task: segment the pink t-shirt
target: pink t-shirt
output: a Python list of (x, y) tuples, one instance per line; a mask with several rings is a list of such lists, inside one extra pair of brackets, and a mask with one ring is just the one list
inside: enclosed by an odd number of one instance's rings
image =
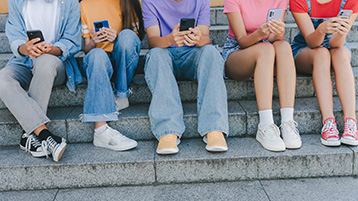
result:
[[(224, 0), (224, 14), (236, 12), (240, 12), (242, 16), (247, 35), (251, 34), (255, 31), (265, 22), (267, 17), (267, 13), (269, 9), (280, 8), (287, 10), (288, 0)], [(236, 39), (230, 25), (229, 26), (229, 37)]]

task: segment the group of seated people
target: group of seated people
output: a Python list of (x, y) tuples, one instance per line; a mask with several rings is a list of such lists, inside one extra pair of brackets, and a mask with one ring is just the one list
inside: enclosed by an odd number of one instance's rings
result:
[[(185, 129), (182, 104), (176, 80), (192, 80), (198, 82), (197, 107), (198, 131), (209, 152), (224, 152), (228, 150), (226, 139), (229, 133), (227, 93), (224, 79), (246, 80), (253, 77), (259, 116), (256, 138), (265, 150), (281, 151), (300, 148), (302, 144), (294, 117), (296, 73), (311, 74), (322, 117), (321, 143), (327, 146), (358, 145), (358, 138), (355, 111), (355, 84), (351, 63), (351, 51), (346, 42), (346, 38), (358, 14), (358, 0), (272, 0), (268, 1), (246, 0), (225, 0), (224, 10), (229, 22), (229, 32), (221, 54), (210, 42), (210, 0), (81, 0), (11, 0), (9, 4), (9, 16), (6, 26), (6, 33), (14, 56), (0, 72), (0, 98), (23, 128), (20, 144), (20, 148), (36, 157), (52, 156), (54, 161), (59, 161), (67, 145), (66, 140), (50, 132), (46, 125), (51, 120), (46, 115), (52, 87), (65, 84), (71, 92), (75, 92), (76, 86), (86, 80), (87, 88), (83, 106), (82, 122), (94, 124), (93, 145), (117, 151), (131, 150), (137, 146), (137, 142), (109, 126), (107, 122), (120, 121), (119, 111), (129, 107), (128, 97), (131, 93), (130, 85), (139, 61), (141, 43), (146, 33), (150, 49), (144, 57), (144, 76), (152, 95), (148, 113), (153, 135), (159, 141), (156, 152), (160, 154), (175, 154)], [(335, 81), (344, 116), (344, 131), (340, 138), (333, 112), (332, 74), (336, 75)], [(284, 40), (285, 34), (284, 20), (288, 5), (300, 31), (290, 44)], [(276, 79), (279, 95), (281, 122), (279, 128), (273, 121), (272, 103), (274, 77)], [(74, 56), (82, 49), (86, 54), (79, 67)], [(83, 35), (84, 47), (80, 47)], [(35, 39), (29, 36), (36, 33)]]

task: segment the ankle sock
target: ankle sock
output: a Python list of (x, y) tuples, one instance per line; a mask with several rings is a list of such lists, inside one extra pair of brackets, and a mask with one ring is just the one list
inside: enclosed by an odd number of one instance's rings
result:
[(39, 134), (38, 137), (40, 141), (46, 140), (48, 137), (54, 135), (47, 129), (42, 130)]
[(281, 123), (286, 122), (293, 121), (294, 108), (282, 108), (280, 109), (281, 115)]
[(269, 125), (274, 123), (273, 118), (272, 109), (268, 109), (270, 110), (265, 110), (259, 111), (259, 121), (260, 119), (259, 127), (262, 128)]
[(95, 133), (99, 135), (100, 134), (106, 129), (108, 124), (105, 124), (101, 126), (100, 127), (95, 129)]

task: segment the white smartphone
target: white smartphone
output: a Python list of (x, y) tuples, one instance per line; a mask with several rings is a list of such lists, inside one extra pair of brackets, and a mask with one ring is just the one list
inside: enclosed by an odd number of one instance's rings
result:
[(276, 9), (271, 9), (268, 11), (267, 18), (267, 22), (271, 21), (272, 20), (282, 19), (283, 11), (283, 9), (282, 8), (278, 8)]
[(344, 18), (345, 19), (349, 19), (350, 17), (353, 13), (353, 11), (351, 10), (341, 10), (338, 15), (338, 17)]

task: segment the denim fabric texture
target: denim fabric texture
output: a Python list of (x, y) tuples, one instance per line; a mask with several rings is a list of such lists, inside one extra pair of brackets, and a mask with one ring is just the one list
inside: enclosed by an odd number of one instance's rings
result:
[(199, 48), (195, 47), (159, 48), (154, 48), (148, 51), (145, 57), (145, 78), (150, 90), (152, 94), (152, 98), (149, 110), (149, 115), (153, 134), (158, 140), (163, 136), (169, 134), (175, 134), (181, 137), (185, 130), (185, 125), (183, 119), (183, 110), (178, 87), (176, 79), (185, 80), (193, 80), (198, 82), (197, 106), (198, 122), (198, 133), (203, 136), (212, 131), (220, 131), (229, 135), (228, 119), (227, 98), (226, 88), (223, 77), (224, 67), (224, 62), (218, 50), (213, 45), (207, 45)]
[[(103, 49), (97, 48), (92, 49), (84, 58), (81, 67), (81, 71), (84, 77), (86, 77), (88, 85), (84, 103), (84, 108), (82, 120), (84, 122), (118, 121), (118, 114), (115, 105), (115, 96), (122, 98), (127, 98), (129, 95), (131, 82), (136, 68), (138, 64), (141, 42), (137, 35), (132, 30), (122, 30), (119, 34), (114, 44), (113, 53), (106, 53)], [(112, 87), (111, 78), (113, 81), (113, 89)]]
[[(81, 37), (80, 14), (80, 8), (78, 0), (60, 0), (59, 7), (60, 5), (60, 15), (59, 32), (57, 36), (56, 41), (53, 45), (60, 48), (62, 52), (62, 55), (57, 57), (62, 61), (65, 62), (67, 78), (67, 86), (71, 91), (75, 92), (75, 85), (81, 83), (83, 79), (74, 56), (81, 50)], [(14, 55), (9, 61), (7, 65), (12, 66), (14, 65), (27, 67), (30, 71), (33, 67), (33, 61), (30, 57), (21, 55), (18, 51), (18, 47), (26, 43), (26, 26), (22, 14), (23, 7), (26, 0), (11, 0), (9, 3), (9, 16), (6, 25), (6, 34), (9, 40), (11, 47), (11, 49)], [(49, 0), (45, 1), (49, 3)]]
[[(299, 32), (295, 37), (291, 44), (291, 46), (294, 58), (296, 58), (297, 54), (303, 49), (308, 46), (301, 32)], [(311, 17), (311, 20), (313, 24), (315, 29), (323, 22), (329, 19), (330, 18), (315, 18)], [(323, 42), (321, 45), (321, 47), (326, 47), (324, 48), (330, 49), (329, 41), (332, 35), (333, 34), (326, 34)], [(307, 13), (310, 15), (312, 9), (310, 0), (306, 0), (306, 1), (308, 5), (309, 12)], [(342, 0), (340, 10), (342, 10), (347, 0)], [(350, 52), (351, 54), (351, 50), (347, 43), (345, 42), (343, 46), (347, 48)]]

